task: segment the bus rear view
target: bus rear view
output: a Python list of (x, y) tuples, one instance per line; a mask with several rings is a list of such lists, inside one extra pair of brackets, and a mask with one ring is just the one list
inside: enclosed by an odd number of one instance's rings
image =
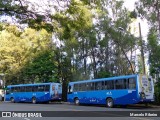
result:
[(142, 103), (147, 103), (155, 101), (154, 100), (154, 85), (153, 81), (151, 77), (148, 77), (144, 75), (139, 75), (139, 77), (138, 82), (139, 80), (138, 84), (138, 88), (139, 94), (138, 93), (139, 102)]

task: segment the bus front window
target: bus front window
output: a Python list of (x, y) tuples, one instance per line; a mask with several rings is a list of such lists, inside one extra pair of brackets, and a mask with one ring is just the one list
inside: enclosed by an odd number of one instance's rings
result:
[(6, 94), (10, 94), (10, 89), (7, 88), (6, 93)]

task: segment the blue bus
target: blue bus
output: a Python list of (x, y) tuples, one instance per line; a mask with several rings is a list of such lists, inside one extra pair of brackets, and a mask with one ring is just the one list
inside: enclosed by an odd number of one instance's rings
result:
[(47, 102), (61, 100), (62, 96), (62, 87), (60, 83), (37, 83), (35, 84), (25, 84), (15, 85), (11, 85), (7, 86), (5, 97), (5, 101), (18, 102), (31, 102), (35, 104), (35, 103), (40, 102)]
[(143, 103), (147, 104), (154, 101), (154, 86), (152, 78), (148, 76), (144, 75), (140, 75), (134, 74), (135, 75), (130, 75), (114, 77), (98, 79), (91, 80), (87, 80), (74, 82), (70, 82), (68, 86), (68, 93), (67, 98), (68, 102), (75, 103), (76, 105), (83, 104), (105, 104), (106, 106), (111, 108), (112, 107), (115, 105), (125, 105), (132, 104)]

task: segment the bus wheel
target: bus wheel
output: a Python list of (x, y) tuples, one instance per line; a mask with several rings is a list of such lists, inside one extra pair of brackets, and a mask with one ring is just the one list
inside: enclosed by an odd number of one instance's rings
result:
[(77, 98), (76, 97), (74, 101), (75, 105), (79, 105), (79, 99)]
[(35, 97), (32, 98), (32, 103), (35, 104), (37, 103), (35, 102), (37, 102)]
[(114, 104), (113, 101), (113, 99), (111, 98), (107, 98), (106, 102), (106, 106), (110, 108), (112, 108)]
[(13, 103), (15, 102), (15, 101), (13, 97), (9, 100)]

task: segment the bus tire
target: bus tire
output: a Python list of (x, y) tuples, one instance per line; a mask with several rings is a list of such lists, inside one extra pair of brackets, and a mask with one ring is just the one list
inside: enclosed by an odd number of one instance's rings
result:
[(107, 98), (106, 101), (106, 105), (108, 108), (112, 108), (114, 104), (113, 99), (111, 98)]
[(74, 99), (74, 104), (77, 105), (79, 105), (79, 99), (77, 98)]
[(10, 98), (11, 103), (15, 103), (15, 101), (13, 97)]
[(37, 97), (33, 97), (32, 99), (32, 103), (35, 104), (37, 103), (36, 98)]

